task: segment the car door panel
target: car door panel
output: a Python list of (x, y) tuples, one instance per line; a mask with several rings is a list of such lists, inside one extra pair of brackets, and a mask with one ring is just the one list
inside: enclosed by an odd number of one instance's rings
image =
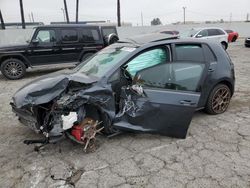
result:
[[(130, 74), (133, 75), (133, 82), (132, 86), (122, 88), (121, 92), (119, 112), (117, 114), (117, 118), (114, 125), (117, 129), (138, 131), (154, 133), (185, 139), (190, 122), (199, 102), (200, 96), (200, 92), (197, 92), (197, 88), (204, 73), (205, 65), (196, 60), (198, 57), (201, 62), (203, 56), (199, 56), (193, 57), (193, 54), (202, 53), (202, 49), (200, 45), (187, 44), (179, 46), (178, 51), (173, 54), (181, 61), (169, 61), (168, 57), (171, 50), (163, 51), (159, 48), (146, 51), (128, 62), (125, 67)], [(190, 53), (192, 53), (193, 61), (184, 60), (187, 58), (189, 59)], [(177, 47), (172, 46), (173, 50)], [(192, 80), (193, 84), (189, 84)], [(180, 56), (183, 52), (185, 54)]]
[(42, 29), (37, 31), (33, 38), (33, 40), (36, 39), (38, 40), (39, 39), (41, 40), (39, 37), (41, 37), (43, 41), (39, 41), (36, 43), (31, 42), (29, 47), (27, 53), (28, 58), (32, 65), (33, 66), (41, 65), (46, 64), (50, 64), (57, 63), (59, 60), (60, 53), (59, 52), (59, 46), (55, 43), (57, 43), (57, 39), (56, 30), (54, 29)]
[(62, 44), (61, 51), (61, 62), (77, 62), (79, 58), (79, 54), (81, 53), (82, 49), (83, 48), (79, 48), (72, 45), (68, 45)]
[(65, 63), (72, 62), (76, 62), (79, 60), (79, 56), (83, 48), (83, 47), (79, 41), (79, 33), (77, 28), (64, 28), (59, 31), (60, 41), (60, 54), (61, 54), (60, 58), (60, 62)]
[(117, 129), (126, 130), (141, 131), (151, 133), (155, 133), (172, 137), (181, 138), (185, 138), (193, 115), (197, 106), (200, 97), (200, 93), (195, 93), (177, 92), (169, 90), (165, 90), (153, 89), (144, 88), (144, 94), (140, 95), (128, 88), (123, 88), (121, 96), (122, 100), (122, 105), (121, 112), (117, 115), (117, 120), (114, 125)]

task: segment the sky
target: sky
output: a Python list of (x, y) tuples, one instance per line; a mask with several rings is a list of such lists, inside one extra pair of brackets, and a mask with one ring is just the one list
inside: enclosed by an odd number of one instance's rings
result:
[[(213, 21), (222, 19), (226, 21), (230, 21), (230, 16), (232, 21), (246, 20), (247, 13), (250, 13), (250, 0), (175, 0), (121, 0), (121, 20), (124, 22), (130, 22), (134, 25), (142, 25), (141, 19), (141, 15), (143, 15), (143, 25), (150, 25), (150, 21), (154, 18), (160, 18), (160, 19), (164, 25), (180, 21), (183, 21), (183, 7), (186, 7), (186, 21), (206, 21), (211, 20)], [(52, 21), (62, 21), (64, 20), (62, 7), (64, 8), (63, 0), (23, 0), (23, 3), (26, 21), (30, 21), (30, 13), (33, 12), (34, 17), (34, 21), (43, 22), (48, 25)], [(105, 21), (109, 20), (112, 22), (116, 22), (116, 0), (79, 0), (79, 21), (105, 20)], [(21, 22), (19, 0), (0, 0), (0, 7), (5, 22)], [(75, 12), (76, 0), (67, 0), (68, 11), (70, 20), (75, 22)]]

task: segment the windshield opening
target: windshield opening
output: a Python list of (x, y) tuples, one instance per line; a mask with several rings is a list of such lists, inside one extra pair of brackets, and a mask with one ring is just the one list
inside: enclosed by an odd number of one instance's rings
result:
[(183, 37), (192, 37), (199, 31), (196, 29), (190, 29), (192, 30), (188, 29), (190, 30), (185, 30), (180, 32), (180, 36)]
[(88, 75), (90, 75), (98, 77), (102, 77), (116, 64), (122, 59), (130, 53), (136, 49), (134, 48), (115, 45), (112, 45), (102, 50), (82, 64), (79, 65), (76, 69), (78, 73), (82, 73)]

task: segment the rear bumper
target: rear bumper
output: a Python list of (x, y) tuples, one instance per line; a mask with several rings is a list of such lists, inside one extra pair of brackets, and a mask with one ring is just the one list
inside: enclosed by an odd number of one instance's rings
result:
[(39, 127), (37, 119), (32, 113), (27, 110), (18, 108), (12, 103), (9, 104), (12, 106), (12, 111), (17, 115), (20, 122), (26, 126), (30, 127), (32, 129), (36, 132), (40, 132), (41, 131), (37, 128)]

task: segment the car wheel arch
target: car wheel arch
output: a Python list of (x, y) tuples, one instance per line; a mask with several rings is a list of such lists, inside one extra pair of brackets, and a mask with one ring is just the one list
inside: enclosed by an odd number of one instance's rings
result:
[(89, 110), (91, 113), (90, 117), (91, 116), (92, 116), (91, 118), (98, 120), (100, 123), (101, 121), (101, 123), (104, 128), (104, 132), (105, 134), (109, 134), (113, 133), (112, 128), (112, 117), (110, 117), (108, 113), (104, 111), (101, 107), (95, 104), (88, 104), (88, 105), (84, 107), (86, 111), (86, 114), (89, 115), (88, 112)]
[(225, 41), (221, 41), (221, 44), (224, 45), (225, 45), (225, 49), (229, 48), (228, 47), (228, 43)]
[[(229, 87), (230, 91), (231, 91), (231, 95), (235, 94), (234, 93), (234, 91), (233, 84), (229, 81), (226, 79), (222, 79), (224, 80), (221, 80), (215, 83), (210, 89), (207, 96), (209, 96), (213, 90), (217, 85), (223, 84)], [(207, 98), (205, 104), (207, 103), (208, 97)]]
[(26, 58), (21, 55), (17, 55), (19, 54), (15, 55), (10, 55), (2, 56), (0, 59), (0, 66), (5, 60), (10, 59), (17, 59), (21, 61), (25, 64), (26, 68), (30, 67), (30, 63), (29, 62)]
[(232, 95), (233, 95), (234, 91), (233, 86), (231, 82), (227, 80), (223, 80), (219, 82), (218, 82), (214, 87), (220, 84), (223, 84), (229, 87), (230, 90)]

